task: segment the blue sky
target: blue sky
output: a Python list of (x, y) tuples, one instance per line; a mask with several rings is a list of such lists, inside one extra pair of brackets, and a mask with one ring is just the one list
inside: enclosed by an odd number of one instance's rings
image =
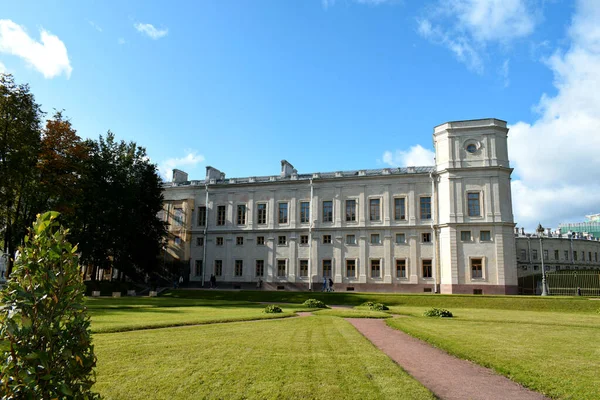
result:
[(222, 0), (191, 2), (103, 1), (3, 1), (0, 13), (0, 68), (15, 75), (17, 82), (28, 82), (44, 110), (65, 109), (81, 137), (96, 137), (110, 129), (120, 138), (142, 144), (163, 174), (175, 166), (188, 172), (191, 179), (203, 179), (205, 165), (217, 167), (231, 177), (279, 174), (281, 158), (290, 161), (301, 173), (423, 164), (431, 165), (432, 127), (445, 121), (491, 117), (505, 119), (511, 126), (510, 138), (515, 220), (529, 228), (540, 222), (555, 227), (559, 221), (580, 220), (585, 213), (600, 212), (599, 160), (600, 140), (595, 130), (599, 121), (600, 87), (600, 8), (597, 1), (499, 0), (436, 0), (432, 1), (348, 0)]

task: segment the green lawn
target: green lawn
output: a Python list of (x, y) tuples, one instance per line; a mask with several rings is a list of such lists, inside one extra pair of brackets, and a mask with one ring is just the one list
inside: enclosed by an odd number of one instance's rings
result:
[(322, 316), (239, 323), (221, 324), (102, 334), (94, 334), (95, 351), (98, 357), (97, 380), (95, 387), (106, 399), (168, 399), (233, 398), (286, 399), (309, 398), (314, 399), (434, 399), (430, 393), (372, 345), (348, 323), (339, 318)]
[(406, 318), (387, 319), (387, 323), (391, 326), (409, 333), (453, 354), (491, 368), (532, 389), (557, 399), (600, 399), (600, 315), (595, 314), (471, 309), (450, 309), (456, 317), (451, 319), (429, 318), (420, 316), (427, 307), (392, 307), (391, 311), (413, 316)]

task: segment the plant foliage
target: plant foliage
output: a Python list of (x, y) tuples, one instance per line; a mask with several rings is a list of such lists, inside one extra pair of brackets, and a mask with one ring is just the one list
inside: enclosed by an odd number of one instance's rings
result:
[(320, 300), (314, 299), (310, 298), (312, 299), (308, 299), (302, 304), (310, 308), (328, 308), (326, 304)]
[(269, 305), (264, 309), (264, 313), (281, 313), (282, 311), (283, 310), (279, 307), (275, 305)]
[(389, 310), (389, 307), (381, 303), (375, 303), (370, 306), (370, 310), (375, 311), (382, 311)]
[(15, 262), (15, 267), (6, 286), (0, 293), (0, 340), (3, 344), (0, 371), (0, 396), (4, 399), (89, 399), (100, 398), (90, 390), (95, 380), (93, 369), (97, 361), (91, 343), (90, 320), (84, 305), (84, 294), (85, 290), (79, 270), (77, 248), (69, 243), (66, 238), (68, 231), (60, 226), (56, 220), (59, 212), (48, 212), (38, 216), (25, 239), (25, 245), (19, 248), (21, 255)]
[(425, 311), (423, 315), (427, 317), (438, 317), (449, 318), (453, 317), (453, 315), (449, 310), (438, 308), (430, 308), (429, 310)]

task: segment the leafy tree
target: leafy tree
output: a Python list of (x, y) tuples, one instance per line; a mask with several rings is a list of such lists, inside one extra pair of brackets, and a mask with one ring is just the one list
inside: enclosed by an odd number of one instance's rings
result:
[(0, 292), (0, 342), (5, 345), (0, 352), (3, 356), (0, 368), (0, 396), (9, 399), (53, 399), (57, 398), (90, 399), (100, 397), (90, 391), (94, 381), (93, 369), (96, 361), (91, 342), (90, 321), (84, 306), (85, 287), (82, 282), (78, 262), (77, 247), (70, 244), (66, 238), (68, 232), (56, 222), (58, 212), (48, 212), (38, 217), (20, 249), (21, 253), (15, 264), (15, 269), (9, 280), (5, 289)]
[[(21, 239), (25, 234), (25, 229), (33, 220), (37, 211), (34, 204), (37, 193), (38, 182), (35, 168), (40, 148), (40, 121), (43, 114), (28, 86), (15, 84), (12, 75), (0, 74), (0, 229), (2, 229), (3, 248), (6, 253), (13, 255)], [(9, 258), (7, 272), (8, 276), (12, 268), (12, 259)]]

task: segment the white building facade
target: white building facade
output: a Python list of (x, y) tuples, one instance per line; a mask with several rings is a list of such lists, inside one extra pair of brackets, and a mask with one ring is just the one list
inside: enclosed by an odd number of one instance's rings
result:
[(435, 166), (299, 174), (289, 162), (282, 161), (280, 175), (275, 176), (226, 179), (224, 173), (210, 166), (203, 181), (188, 181), (186, 173), (175, 170), (173, 182), (165, 185), (165, 219), (169, 224), (168, 257), (189, 264), (189, 282), (202, 285), (214, 274), (220, 287), (253, 288), (260, 279), (266, 289), (293, 290), (321, 290), (324, 277), (331, 277), (336, 291), (371, 291), (506, 294), (517, 293), (517, 265), (510, 185), (511, 170), (508, 159), (506, 122), (495, 119), (447, 122), (434, 128), (433, 138), (436, 160)]

